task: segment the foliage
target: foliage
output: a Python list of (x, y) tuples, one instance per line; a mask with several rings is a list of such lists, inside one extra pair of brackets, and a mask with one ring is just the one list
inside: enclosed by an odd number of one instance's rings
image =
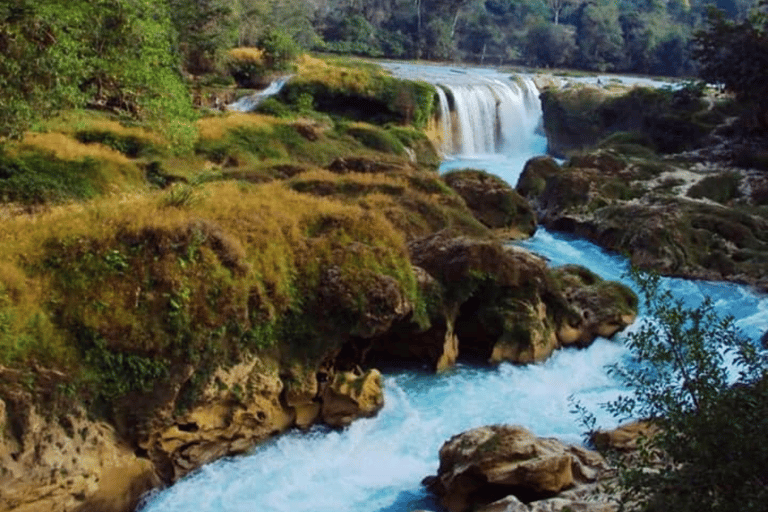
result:
[(223, 0), (167, 0), (169, 7), (171, 20), (177, 35), (178, 48), (182, 58), (184, 67), (189, 73), (196, 74), (209, 73), (218, 71), (225, 51), (233, 46), (235, 41), (235, 29), (232, 10), (228, 3)]
[(300, 47), (287, 32), (280, 30), (273, 29), (265, 32), (260, 38), (258, 42), (258, 47), (262, 49), (264, 53), (265, 66), (269, 69), (279, 71), (289, 71), (292, 67), (292, 62), (300, 55), (301, 51)]
[(618, 418), (646, 418), (661, 427), (661, 433), (648, 440), (638, 462), (623, 469), (621, 479), (624, 502), (640, 503), (643, 510), (711, 511), (762, 510), (768, 493), (763, 469), (768, 463), (768, 451), (763, 440), (763, 433), (768, 426), (768, 358), (736, 328), (733, 318), (718, 316), (713, 302), (708, 298), (696, 307), (689, 307), (662, 290), (658, 276), (632, 272), (644, 297), (648, 319), (626, 337), (630, 358), (611, 367), (610, 373), (620, 379), (633, 392), (608, 404), (606, 409)]
[(193, 117), (190, 97), (177, 70), (178, 60), (173, 50), (175, 34), (172, 27), (167, 3), (147, 0), (100, 0), (95, 2), (82, 0), (64, 2), (60, 0), (19, 0), (10, 5), (6, 2), (0, 8), (0, 87), (0, 136), (18, 136), (37, 118), (63, 107), (91, 105), (120, 110), (146, 122), (164, 126), (176, 143), (188, 147), (194, 134), (189, 134), (188, 123)]
[(723, 11), (710, 10), (707, 27), (695, 33), (694, 41), (696, 45), (694, 55), (700, 65), (700, 74), (701, 78), (712, 83), (721, 84), (728, 90), (733, 92), (741, 99), (753, 103), (761, 113), (768, 112), (768, 1), (761, 0), (751, 15), (743, 21), (734, 21), (727, 19)]

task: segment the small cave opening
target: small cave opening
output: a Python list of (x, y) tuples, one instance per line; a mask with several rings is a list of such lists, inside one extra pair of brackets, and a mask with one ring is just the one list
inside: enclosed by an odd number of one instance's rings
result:
[(459, 353), (459, 361), (475, 365), (487, 365), (492, 353), (494, 345), (503, 332), (503, 327), (494, 315), (489, 315), (487, 311), (488, 301), (486, 294), (479, 290), (461, 305), (455, 324), (455, 333), (458, 339)]

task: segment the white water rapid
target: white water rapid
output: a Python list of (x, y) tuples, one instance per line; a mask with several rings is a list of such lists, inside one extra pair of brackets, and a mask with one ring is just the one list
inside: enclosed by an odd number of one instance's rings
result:
[(227, 106), (227, 110), (242, 112), (251, 112), (266, 98), (280, 92), (283, 87), (292, 76), (286, 76), (276, 80), (263, 90), (243, 97), (232, 103)]
[[(359, 420), (342, 432), (316, 428), (308, 432), (292, 432), (256, 448), (251, 454), (211, 463), (168, 489), (149, 497), (143, 512), (409, 512), (420, 509), (441, 510), (419, 483), (424, 477), (437, 472), (439, 447), (451, 436), (473, 427), (497, 423), (522, 424), (540, 436), (554, 436), (571, 443), (581, 442), (581, 428), (569, 411), (568, 396), (573, 395), (596, 414), (602, 427), (615, 426), (615, 420), (600, 411), (599, 404), (614, 398), (622, 391), (606, 373), (605, 365), (618, 361), (625, 352), (620, 341), (599, 339), (587, 350), (561, 350), (543, 364), (520, 367), (504, 364), (492, 369), (462, 366), (442, 375), (405, 371), (385, 375), (386, 406), (375, 418)], [(398, 65), (397, 74), (445, 85), (440, 100), (452, 93), (454, 105), (442, 104), (444, 120), (449, 116), (461, 124), (460, 129), (451, 124), (453, 149), (449, 151), (442, 169), (469, 167), (485, 169), (514, 185), (527, 158), (545, 152), (545, 140), (534, 133), (540, 119), (531, 119), (539, 107), (530, 104), (530, 93), (518, 84), (495, 72)], [(768, 299), (740, 286), (665, 279), (664, 284), (694, 305), (706, 295), (713, 297), (719, 312), (734, 314), (745, 333), (756, 338), (768, 324)], [(584, 265), (606, 278), (625, 280), (626, 261), (587, 242), (541, 230), (523, 245), (549, 258), (556, 265), (570, 262)], [(472, 143), (465, 143), (465, 119), (472, 133)], [(481, 119), (495, 127), (471, 125)], [(458, 75), (466, 78), (472, 85), (462, 85)], [(492, 132), (495, 145), (489, 145), (487, 134)], [(456, 112), (465, 107), (472, 112)]]

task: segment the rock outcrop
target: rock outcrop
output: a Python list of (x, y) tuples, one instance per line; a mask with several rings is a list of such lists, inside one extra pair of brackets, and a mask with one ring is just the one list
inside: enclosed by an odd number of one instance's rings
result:
[[(411, 259), (441, 285), (441, 306), (431, 314), (444, 317), (444, 322), (432, 322), (440, 327), (440, 335), (420, 338), (433, 340), (432, 354), (444, 354), (446, 349), (457, 349), (459, 355), (482, 361), (528, 363), (545, 360), (556, 348), (567, 345), (586, 346), (598, 336), (610, 336), (633, 321), (637, 306), (633, 292), (618, 283), (606, 283), (587, 270), (574, 267), (558, 271), (549, 270), (543, 259), (530, 252), (514, 246), (503, 246), (495, 241), (453, 236), (447, 231), (409, 243)], [(386, 351), (387, 337), (376, 342), (375, 351)]]
[(639, 87), (610, 90), (588, 85), (579, 85), (567, 88), (548, 87), (541, 94), (544, 129), (547, 135), (549, 153), (561, 157), (572, 151), (592, 147), (605, 138), (620, 132), (630, 132), (647, 144), (664, 153), (672, 153), (691, 149), (702, 143), (706, 137), (725, 117), (721, 112), (709, 109), (708, 103), (685, 88), (673, 92), (661, 89)]
[[(562, 166), (545, 157), (528, 161), (516, 189), (534, 205), (540, 223), (548, 228), (584, 237), (608, 249), (627, 254), (634, 265), (668, 275), (698, 279), (725, 280), (753, 285), (760, 289), (768, 289), (768, 221), (757, 213), (757, 204), (749, 195), (739, 195), (740, 182), (752, 183), (749, 171), (731, 170), (730, 174), (697, 167), (684, 168), (649, 155), (629, 155), (615, 148), (598, 150), (573, 158)], [(729, 183), (735, 183), (730, 193), (725, 190)]]
[[(560, 502), (550, 500), (563, 491), (572, 490), (579, 486), (593, 484), (609, 472), (609, 466), (600, 454), (575, 446), (568, 446), (554, 439), (538, 438), (524, 428), (517, 426), (498, 425), (477, 428), (455, 436), (445, 443), (440, 450), (440, 464), (437, 475), (426, 479), (425, 484), (440, 497), (441, 504), (451, 512), (467, 512), (471, 510), (482, 510), (488, 512), (512, 510), (563, 510), (567, 504), (575, 501), (559, 498)], [(552, 507), (524, 508), (523, 502), (549, 503)], [(557, 509), (558, 502), (563, 504)]]
[(535, 213), (527, 201), (522, 197), (507, 183), (495, 176), (482, 171), (468, 169), (449, 172), (443, 175), (444, 181), (462, 197), (476, 218), (486, 226), (501, 231), (510, 238), (525, 238), (533, 235), (537, 225)]
[(9, 405), (13, 425), (0, 438), (0, 511), (53, 512), (85, 511), (121, 512), (133, 510), (144, 493), (161, 483), (150, 460), (137, 456), (132, 448), (124, 443), (113, 427), (105, 422), (91, 420), (83, 409), (78, 407), (56, 418), (34, 406), (29, 396), (14, 395)]
[(384, 400), (381, 375), (379, 371), (374, 369), (361, 374), (354, 372), (342, 372), (335, 375), (332, 382), (325, 388), (322, 398), (322, 404), (321, 415), (324, 423), (331, 426), (340, 427), (348, 426), (354, 420), (361, 417), (372, 417), (384, 406)]

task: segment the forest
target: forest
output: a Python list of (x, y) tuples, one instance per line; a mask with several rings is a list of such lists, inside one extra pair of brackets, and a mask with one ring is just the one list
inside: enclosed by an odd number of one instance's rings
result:
[[(249, 72), (265, 81), (302, 50), (372, 57), (516, 66), (641, 73), (668, 76), (700, 76), (761, 101), (766, 63), (765, 2), (750, 0), (162, 0), (10, 0), (0, 5), (0, 136), (18, 135), (35, 120), (59, 108), (90, 107), (118, 109), (144, 121), (163, 125), (180, 145), (189, 144), (189, 122), (194, 116), (187, 92), (191, 83), (230, 85), (243, 73), (242, 58), (233, 65), (232, 48), (258, 47), (267, 52)], [(258, 85), (247, 76), (238, 85)]]

